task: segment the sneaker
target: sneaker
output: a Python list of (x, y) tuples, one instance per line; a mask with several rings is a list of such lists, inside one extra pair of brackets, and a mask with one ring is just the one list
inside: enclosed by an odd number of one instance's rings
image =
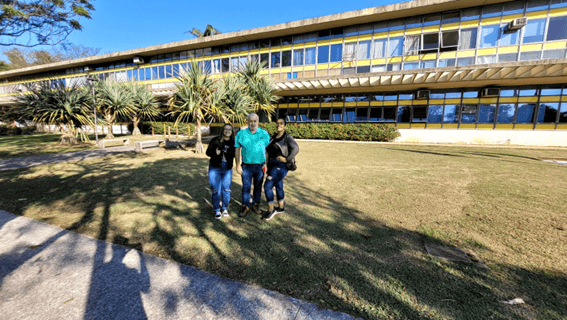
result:
[(220, 211), (216, 211), (215, 214), (215, 219), (221, 219), (222, 216)]
[(229, 214), (227, 210), (226, 209), (222, 211), (222, 216), (227, 217), (229, 217)]
[(285, 213), (284, 209), (283, 207), (279, 208), (281, 207), (276, 207), (275, 210), (278, 214), (281, 213)]
[(265, 216), (263, 217), (262, 218), (262, 219), (267, 221), (271, 219), (276, 215), (279, 213), (274, 209), (272, 210), (267, 212)]
[(250, 207), (249, 209), (246, 205), (243, 205), (241, 208), (241, 209), (238, 215), (240, 217), (245, 217), (248, 213), (250, 211)]
[(259, 208), (259, 203), (253, 203), (252, 206), (251, 210), (257, 214), (261, 214), (261, 212)]

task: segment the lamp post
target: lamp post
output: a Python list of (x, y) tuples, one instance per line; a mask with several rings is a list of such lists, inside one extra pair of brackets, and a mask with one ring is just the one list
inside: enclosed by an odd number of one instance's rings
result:
[(95, 77), (91, 75), (87, 77), (87, 81), (89, 81), (91, 85), (92, 89), (93, 99), (94, 122), (94, 129), (96, 142), (97, 148), (99, 145), (97, 127), (97, 121), (96, 104), (95, 85), (97, 81), (96, 77)]

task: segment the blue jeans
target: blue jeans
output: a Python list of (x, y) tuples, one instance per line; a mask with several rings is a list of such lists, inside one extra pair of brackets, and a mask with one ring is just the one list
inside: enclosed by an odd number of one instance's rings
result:
[(261, 203), (261, 198), (263, 179), (264, 174), (262, 170), (263, 164), (246, 164), (242, 163), (242, 195), (243, 205), (250, 207), (251, 187), (253, 181), (254, 185), (253, 203)]
[(213, 207), (215, 211), (221, 211), (221, 206), (220, 202), (222, 193), (222, 210), (227, 210), (230, 201), (231, 193), (232, 169), (227, 169), (227, 164), (223, 162), (220, 167), (214, 167), (209, 164), (208, 178), (209, 176), (209, 183), (211, 191), (212, 201)]
[(286, 168), (286, 164), (279, 161), (275, 159), (270, 159), (268, 166), (268, 176), (264, 185), (264, 189), (267, 202), (270, 204), (274, 202), (274, 196), (273, 189), (275, 185), (278, 201), (282, 202), (284, 199), (283, 180), (288, 173), (288, 169)]

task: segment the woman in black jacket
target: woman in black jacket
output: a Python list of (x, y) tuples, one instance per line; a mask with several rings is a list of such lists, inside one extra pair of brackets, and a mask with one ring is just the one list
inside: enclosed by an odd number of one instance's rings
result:
[[(221, 219), (222, 216), (229, 217), (228, 208), (231, 196), (232, 168), (235, 155), (234, 131), (232, 125), (225, 124), (221, 135), (212, 139), (208, 146), (206, 153), (210, 158), (208, 173), (209, 182), (211, 191), (212, 201), (216, 219)], [(221, 210), (221, 193), (222, 195), (222, 213)]]
[[(291, 163), (295, 161), (295, 157), (299, 151), (299, 147), (293, 137), (285, 131), (286, 125), (285, 119), (278, 119), (276, 125), (276, 132), (271, 138), (267, 149), (266, 147), (268, 167), (267, 171), (268, 175), (264, 184), (264, 189), (268, 206), (268, 211), (262, 219), (269, 220), (277, 214), (284, 212), (284, 199), (283, 180), (288, 172), (286, 163)], [(275, 186), (279, 205), (278, 207), (274, 207), (274, 196), (273, 189)]]

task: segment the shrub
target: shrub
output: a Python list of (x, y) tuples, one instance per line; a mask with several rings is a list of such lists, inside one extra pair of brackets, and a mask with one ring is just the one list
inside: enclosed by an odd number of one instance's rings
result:
[(0, 135), (17, 135), (28, 134), (32, 134), (36, 132), (36, 126), (32, 126), (18, 127), (14, 126), (0, 125)]
[[(143, 134), (152, 134), (152, 126), (153, 124), (155, 134), (164, 135), (164, 123), (166, 127), (165, 129), (167, 134), (167, 127), (170, 126), (171, 128), (171, 134), (175, 134), (175, 122), (144, 122), (139, 124), (139, 128)], [(187, 135), (189, 128), (192, 135), (195, 131), (195, 125), (192, 123), (180, 123), (178, 127), (179, 129), (179, 134)], [(131, 132), (132, 125), (131, 123), (128, 127)]]
[[(328, 123), (288, 123), (286, 126), (286, 131), (291, 134), (294, 138), (303, 139), (345, 140), (366, 141), (379, 141), (388, 142), (393, 140), (400, 136), (399, 132), (396, 130), (395, 126), (388, 124), (376, 124), (362, 123), (358, 124)], [(265, 129), (271, 134), (276, 132), (276, 123), (261, 123), (260, 126)]]

